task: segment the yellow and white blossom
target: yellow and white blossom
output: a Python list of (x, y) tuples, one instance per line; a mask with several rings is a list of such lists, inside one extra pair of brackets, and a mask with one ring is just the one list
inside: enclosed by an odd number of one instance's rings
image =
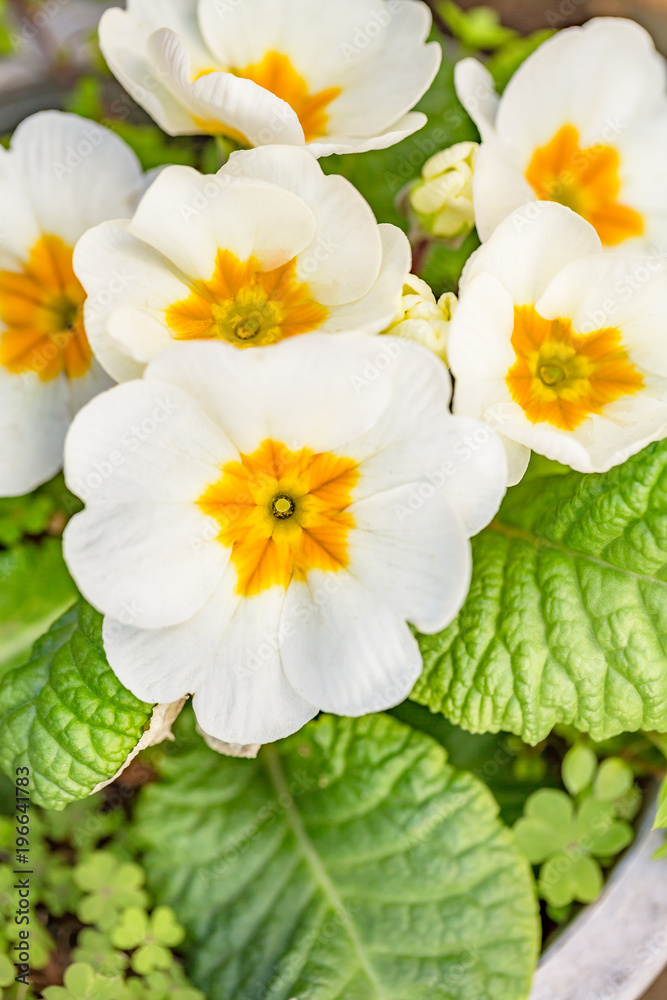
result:
[(426, 161), (422, 169), (422, 178), (413, 185), (409, 194), (410, 205), (418, 217), (425, 231), (441, 238), (452, 238), (466, 236), (475, 227), (475, 217), (473, 203), (473, 177), (479, 146), (473, 142), (460, 142), (436, 154)]
[(562, 205), (544, 202), (518, 209), (498, 226), (491, 238), (470, 257), (461, 280), (459, 303), (451, 325), (448, 355), (456, 386), (453, 411), (483, 420), (502, 433), (508, 452), (511, 485), (523, 476), (531, 449), (582, 472), (604, 472), (667, 434), (667, 339), (664, 332), (667, 313), (667, 259), (605, 253), (594, 227)]
[(408, 695), (423, 665), (409, 622), (425, 633), (437, 632), (453, 620), (467, 593), (471, 567), (469, 539), (493, 518), (505, 491), (506, 459), (500, 439), (480, 423), (450, 414), (451, 383), (446, 367), (421, 347), (393, 338), (317, 335), (241, 352), (224, 342), (177, 344), (149, 366), (143, 379), (122, 384), (95, 398), (76, 418), (66, 444), (67, 485), (86, 500), (86, 509), (71, 520), (63, 538), (67, 563), (85, 597), (105, 615), (103, 644), (113, 670), (134, 694), (151, 702), (172, 702), (192, 691), (199, 726), (215, 740), (244, 745), (273, 741), (296, 730), (321, 709), (352, 717), (396, 705)]
[(450, 325), (457, 303), (457, 298), (452, 292), (446, 292), (436, 301), (433, 291), (427, 283), (414, 274), (409, 274), (404, 284), (400, 310), (396, 319), (384, 332), (409, 340), (422, 345), (446, 361), (446, 351)]
[(274, 144), (305, 145), (314, 156), (386, 148), (425, 125), (425, 115), (410, 111), (432, 83), (442, 58), (438, 43), (425, 44), (431, 27), (431, 12), (422, 0), (129, 0), (127, 12), (115, 7), (104, 14), (100, 23), (100, 46), (112, 71), (132, 96), (171, 135), (203, 133), (227, 136), (247, 147)]
[[(326, 176), (318, 163), (303, 148), (270, 146), (234, 154), (217, 175), (202, 175), (191, 168), (175, 166), (164, 169), (143, 198), (132, 220), (106, 223), (88, 232), (76, 247), (75, 270), (88, 295), (85, 320), (96, 356), (117, 382), (139, 376), (144, 367), (175, 340), (222, 339), (241, 348), (260, 346), (314, 331), (380, 333), (396, 316), (403, 284), (410, 268), (410, 245), (404, 233), (393, 225), (378, 225), (368, 204), (350, 183), (338, 175)], [(113, 276), (120, 268), (130, 272), (131, 280), (109, 292)]]
[(14, 133), (9, 150), (0, 148), (0, 423), (0, 497), (24, 494), (53, 476), (61, 468), (64, 437), (72, 417), (82, 404), (112, 383), (92, 355), (83, 319), (84, 290), (72, 270), (73, 245), (88, 228), (108, 219), (131, 215), (145, 182), (136, 156), (121, 140), (105, 128), (77, 116), (53, 111), (39, 113), (25, 120)]
[(635, 22), (619, 18), (595, 18), (581, 27), (566, 28), (542, 44), (519, 68), (499, 99), (489, 72), (475, 59), (465, 59), (455, 67), (457, 94), (481, 131), (482, 143), (474, 174), (473, 187), (476, 223), (481, 239), (486, 241), (500, 221), (518, 207), (535, 199), (559, 202), (577, 212), (595, 227), (605, 249), (633, 252), (664, 251), (667, 247), (667, 186), (664, 180), (664, 164), (667, 158), (667, 100), (665, 60), (656, 51), (648, 33)]

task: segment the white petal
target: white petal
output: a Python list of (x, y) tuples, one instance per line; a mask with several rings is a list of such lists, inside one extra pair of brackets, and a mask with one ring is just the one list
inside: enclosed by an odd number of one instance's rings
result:
[[(191, 287), (164, 256), (130, 233), (126, 221), (111, 221), (103, 224), (87, 232), (76, 245), (73, 261), (75, 272), (87, 293), (84, 310), (86, 331), (93, 351), (106, 370), (119, 382), (141, 376), (143, 365), (136, 361), (136, 353), (126, 346), (129, 339), (143, 343), (147, 326), (153, 338), (161, 336), (164, 349), (172, 343), (163, 315), (169, 306), (191, 295)], [(143, 317), (127, 324), (126, 335), (119, 340), (111, 336), (111, 319), (116, 311), (121, 311), (121, 324), (125, 309), (141, 310)]]
[(285, 596), (283, 588), (275, 587), (264, 593), (239, 601), (231, 619), (219, 636), (216, 648), (196, 690), (193, 704), (200, 726), (209, 734), (226, 742), (243, 744), (272, 742), (296, 731), (316, 715), (319, 707), (305, 699), (295, 690), (285, 675), (279, 651), (282, 630), (281, 617)]
[(487, 241), (498, 225), (516, 209), (536, 200), (535, 192), (527, 182), (519, 166), (517, 154), (500, 143), (493, 136), (481, 146), (476, 160), (473, 178), (473, 197), (476, 227), (482, 243)]
[(369, 206), (353, 185), (339, 175), (326, 175), (305, 149), (285, 146), (265, 146), (257, 149), (234, 153), (221, 171), (221, 175), (239, 176), (272, 183), (300, 197), (314, 214), (316, 227), (312, 242), (297, 257), (297, 274), (300, 280), (306, 281), (314, 297), (323, 304), (334, 304), (358, 299), (370, 290), (378, 277), (382, 252), (381, 237), (375, 218)]
[(227, 462), (238, 460), (238, 453), (219, 427), (210, 420), (191, 396), (172, 384), (144, 380), (126, 383), (96, 397), (76, 417), (69, 432), (66, 449), (66, 474), (69, 487), (83, 497), (89, 506), (149, 501), (169, 503), (194, 503), (209, 485), (219, 477), (219, 467)]
[(379, 601), (349, 574), (342, 571), (335, 574), (311, 572), (307, 583), (292, 583), (288, 589), (280, 626), (280, 652), (286, 676), (303, 698), (324, 710), (342, 715), (357, 716), (386, 709), (403, 701), (410, 692), (422, 669), (422, 660), (418, 645), (405, 621)]
[(387, 6), (383, 0), (335, 0), (315, 5), (309, 0), (246, 0), (242, 3), (220, 3), (215, 0), (201, 0), (198, 7), (200, 23), (203, 35), (222, 66), (239, 69), (261, 62), (267, 52), (274, 51), (287, 56), (297, 72), (305, 78), (311, 93), (340, 83), (342, 74), (349, 68), (351, 60), (349, 51), (357, 38), (361, 44), (361, 53), (378, 50), (384, 38), (384, 29), (387, 19)]
[(413, 0), (397, 0), (388, 18), (381, 47), (366, 56), (364, 51), (350, 52), (350, 64), (344, 76), (343, 92), (330, 106), (329, 134), (342, 134), (360, 137), (379, 134), (393, 125), (416, 104), (433, 82), (441, 62), (442, 50), (437, 41), (424, 45), (430, 31), (432, 18), (428, 6)]
[[(381, 224), (379, 228), (382, 244), (382, 260), (379, 277), (370, 291), (360, 299), (331, 309), (328, 317), (319, 329), (323, 332), (336, 332), (353, 331), (366, 334), (376, 334), (385, 330), (396, 317), (399, 311), (402, 289), (411, 266), (411, 251), (409, 242), (406, 236), (398, 227), (388, 224)], [(382, 353), (383, 347), (377, 347)]]
[(520, 482), (525, 474), (530, 460), (531, 453), (531, 449), (501, 434), (499, 434), (506, 452), (508, 471), (507, 486), (510, 487)]
[(499, 138), (523, 154), (526, 165), (536, 148), (550, 141), (563, 124), (572, 124), (578, 129), (583, 146), (599, 143), (622, 131), (663, 99), (666, 79), (664, 60), (656, 52), (649, 34), (635, 22), (619, 18), (596, 18), (583, 26), (564, 29), (547, 41), (521, 65), (508, 84), (499, 107), (496, 125)]
[(208, 280), (212, 275), (218, 249), (228, 250), (243, 262), (254, 256), (265, 270), (277, 267), (290, 260), (312, 242), (315, 229), (315, 217), (303, 200), (290, 192), (265, 182), (218, 175), (201, 175), (192, 168), (173, 166), (163, 171), (144, 196), (129, 227), (129, 232), (152, 246), (192, 278)]
[(185, 620), (203, 605), (222, 575), (230, 553), (217, 540), (218, 528), (214, 520), (203, 513), (196, 503), (207, 487), (219, 478), (221, 464), (239, 459), (236, 451), (191, 398), (176, 387), (155, 382), (129, 382), (97, 397), (74, 419), (66, 444), (66, 479), (70, 488), (87, 501), (87, 509), (68, 524), (64, 542), (66, 558), (82, 592), (93, 605), (118, 620), (131, 611), (131, 622), (138, 627), (155, 628)]
[(149, 58), (172, 93), (189, 110), (196, 128), (188, 130), (209, 133), (224, 132), (230, 129), (238, 133), (250, 144), (283, 143), (304, 144), (303, 131), (296, 114), (288, 104), (250, 80), (217, 70), (194, 80), (195, 73), (188, 53), (178, 36), (168, 29), (162, 29), (152, 34), (148, 41)]
[(460, 610), (469, 588), (471, 569), (470, 547), (466, 530), (443, 491), (424, 481), (417, 481), (370, 496), (351, 505), (348, 510), (356, 525), (349, 535), (349, 572), (380, 602), (424, 632), (433, 633), (445, 628)]
[(2, 403), (0, 410), (0, 496), (19, 496), (27, 493), (54, 476), (62, 466), (63, 444), (71, 416), (68, 383), (64, 375), (45, 383), (35, 374), (16, 375), (8, 372), (0, 365), (0, 396)]
[(495, 276), (509, 293), (515, 305), (534, 304), (543, 293), (549, 282), (558, 271), (573, 260), (583, 256), (600, 252), (601, 244), (596, 232), (583, 218), (559, 204), (548, 202), (535, 202), (515, 211), (499, 225), (489, 240), (473, 253), (466, 264), (461, 281), (462, 290), (478, 275), (487, 272)]
[(89, 370), (84, 376), (73, 378), (68, 380), (70, 402), (70, 412), (73, 416), (87, 403), (98, 394), (110, 388), (114, 385), (113, 381), (97, 361), (93, 357)]
[(241, 351), (223, 342), (194, 342), (174, 346), (149, 366), (145, 377), (175, 384), (188, 392), (243, 453), (253, 452), (267, 438), (281, 441), (294, 450), (307, 446), (316, 452), (335, 449), (364, 433), (378, 418), (390, 399), (390, 388), (385, 382), (372, 383), (361, 395), (351, 374), (355, 364), (361, 369), (372, 355), (373, 345), (370, 338), (341, 335), (335, 338), (317, 334), (310, 334), (267, 347)]
[(466, 58), (455, 64), (454, 77), (456, 92), (459, 100), (477, 126), (483, 140), (493, 137), (499, 100), (491, 73), (478, 61), (472, 58)]
[(425, 126), (427, 122), (427, 116), (420, 112), (409, 112), (385, 130), (373, 136), (366, 138), (356, 137), (345, 134), (335, 134), (311, 141), (306, 144), (306, 149), (316, 157), (337, 154), (357, 153), (388, 148), (396, 144)]
[[(99, 41), (101, 50), (112, 72), (134, 100), (144, 108), (163, 130), (172, 135), (191, 134), (200, 131), (189, 112), (165, 85), (166, 79), (153, 64), (148, 52), (148, 40), (152, 32), (160, 26), (134, 16), (132, 7), (128, 12), (116, 7), (103, 11), (99, 26)], [(184, 30), (179, 26), (179, 34)]]
[(0, 218), (2, 218), (2, 238), (0, 242), (0, 269), (20, 270), (28, 258), (32, 249), (43, 234), (36, 216), (30, 193), (21, 174), (16, 158), (7, 150), (0, 146)]
[(133, 212), (142, 182), (142, 173), (136, 155), (123, 141), (106, 128), (73, 114), (49, 111), (36, 114), (22, 122), (13, 136), (10, 155), (15, 159), (17, 173), (30, 193), (35, 218), (42, 232), (58, 236), (72, 247), (85, 230), (109, 218), (128, 218)]

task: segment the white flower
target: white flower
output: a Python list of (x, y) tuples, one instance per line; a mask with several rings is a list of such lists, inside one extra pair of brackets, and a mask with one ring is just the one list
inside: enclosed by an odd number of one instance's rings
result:
[(83, 232), (104, 220), (132, 214), (144, 181), (136, 156), (119, 138), (95, 123), (69, 114), (42, 112), (27, 119), (17, 128), (8, 151), (0, 148), (0, 486), (0, 496), (24, 494), (53, 476), (61, 466), (64, 437), (74, 412), (94, 394), (112, 384), (92, 356), (81, 315), (85, 294), (72, 269), (72, 249)]
[(75, 420), (66, 445), (67, 485), (86, 500), (87, 509), (73, 518), (65, 532), (65, 557), (84, 595), (105, 614), (104, 643), (111, 666), (129, 689), (147, 701), (170, 702), (191, 691), (200, 728), (217, 740), (244, 745), (273, 741), (296, 730), (321, 709), (354, 716), (396, 705), (408, 695), (423, 665), (407, 620), (427, 634), (445, 627), (462, 605), (470, 580), (470, 536), (489, 522), (503, 496), (507, 465), (501, 442), (486, 426), (449, 413), (451, 385), (445, 365), (424, 349), (398, 339), (316, 335), (246, 352), (219, 342), (178, 344), (149, 366), (143, 379), (118, 386), (94, 399)]
[(475, 225), (473, 202), (473, 177), (479, 146), (473, 142), (460, 142), (436, 154), (427, 160), (422, 169), (422, 178), (412, 186), (409, 196), (410, 205), (419, 218), (424, 230), (436, 236), (449, 239), (467, 235)]
[[(378, 224), (363, 197), (342, 176), (326, 176), (315, 159), (302, 149), (275, 146), (236, 153), (217, 175), (202, 175), (190, 168), (174, 166), (165, 169), (153, 183), (130, 222), (109, 222), (87, 233), (77, 245), (74, 268), (88, 294), (86, 322), (95, 355), (117, 381), (139, 376), (145, 365), (175, 340), (222, 338), (241, 348), (263, 345), (310, 331), (379, 333), (392, 321), (398, 308), (402, 286), (411, 266), (408, 238), (395, 226)], [(118, 273), (127, 279), (113, 282)]]
[(482, 419), (504, 435), (509, 457), (510, 485), (523, 477), (531, 449), (583, 472), (603, 472), (667, 434), (667, 339), (664, 332), (667, 313), (667, 260), (648, 257), (604, 254), (595, 229), (564, 206), (545, 202), (516, 210), (470, 258), (462, 276), (459, 303), (451, 325), (447, 356), (455, 379), (454, 412)]
[(438, 43), (424, 44), (432, 22), (427, 5), (417, 0), (129, 0), (127, 12), (115, 7), (104, 14), (100, 23), (100, 44), (110, 68), (132, 96), (168, 134), (222, 134), (250, 147), (271, 144), (305, 145), (315, 156), (389, 147), (425, 125), (425, 115), (410, 111), (433, 81), (442, 57)]
[(400, 310), (394, 322), (384, 332), (409, 340), (422, 345), (446, 361), (446, 350), (450, 324), (457, 302), (456, 296), (450, 292), (446, 292), (436, 301), (434, 294), (427, 283), (414, 274), (409, 274), (404, 284)]
[(541, 45), (518, 69), (499, 100), (489, 72), (473, 59), (465, 59), (455, 67), (457, 95), (478, 126), (483, 140), (473, 180), (475, 216), (480, 239), (486, 240), (499, 222), (518, 206), (537, 199), (560, 202), (580, 214), (595, 227), (604, 246), (624, 252), (667, 246), (667, 187), (663, 170), (667, 157), (667, 109), (665, 60), (656, 52), (648, 32), (632, 21), (617, 18), (595, 18), (583, 26), (564, 29)]

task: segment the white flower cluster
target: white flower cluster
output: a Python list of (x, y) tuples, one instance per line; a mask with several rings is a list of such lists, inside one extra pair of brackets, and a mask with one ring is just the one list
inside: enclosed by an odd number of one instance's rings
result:
[(130, 0), (127, 11), (107, 10), (99, 27), (102, 48), (117, 77), (168, 133), (225, 135), (242, 146), (214, 176), (176, 165), (147, 180), (132, 152), (107, 129), (72, 115), (46, 111), (24, 122), (0, 157), (0, 496), (29, 492), (64, 465), (68, 484), (87, 504), (65, 530), (65, 557), (84, 596), (105, 615), (104, 640), (109, 661), (124, 684), (141, 699), (166, 704), (192, 693), (199, 724), (213, 740), (245, 745), (275, 740), (296, 730), (321, 709), (354, 716), (395, 705), (408, 695), (422, 667), (411, 626), (430, 634), (450, 623), (466, 598), (471, 568), (469, 538), (491, 521), (506, 490), (524, 473), (531, 449), (586, 472), (605, 470), (667, 433), (667, 275), (663, 245), (667, 198), (660, 167), (667, 130), (665, 68), (645, 32), (632, 22), (602, 18), (556, 35), (525, 62), (498, 101), (485, 68), (468, 59), (457, 67), (458, 95), (479, 126), (483, 141), (447, 149), (428, 164), (411, 198), (435, 237), (461, 236), (475, 221), (483, 244), (467, 262), (458, 291), (438, 298), (411, 270), (410, 244), (398, 227), (378, 224), (363, 196), (342, 176), (322, 172), (317, 156), (389, 146), (422, 126), (425, 116), (411, 111), (438, 71), (440, 46), (427, 42), (431, 14), (419, 0), (168, 0)]

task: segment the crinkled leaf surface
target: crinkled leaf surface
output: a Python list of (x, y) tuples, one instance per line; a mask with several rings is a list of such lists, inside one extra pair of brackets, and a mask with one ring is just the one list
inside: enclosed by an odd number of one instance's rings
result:
[(542, 740), (557, 722), (570, 723), (599, 741), (628, 730), (667, 730), (667, 440), (653, 445), (604, 475), (583, 475), (538, 459), (523, 482), (509, 491), (496, 520), (473, 540), (473, 581), (467, 601), (455, 622), (439, 635), (419, 637), (426, 667), (410, 697), (473, 732), (507, 730), (534, 744)]
[(143, 790), (135, 825), (151, 887), (159, 902), (172, 905), (188, 931), (191, 974), (196, 984), (215, 1000), (291, 1000), (508, 1000), (526, 997), (536, 957), (538, 931), (533, 879), (508, 830), (500, 823), (492, 796), (478, 779), (447, 766), (444, 750), (430, 738), (383, 714), (355, 720), (324, 716), (285, 741), (263, 748), (256, 760), (224, 758), (207, 749), (183, 714), (177, 724), (176, 756), (166, 756), (161, 765), (163, 781)]
[(105, 659), (101, 635), (102, 617), (83, 601), (57, 621), (36, 644), (29, 662), (8, 672), (0, 682), (0, 767), (13, 777), (16, 767), (27, 766), (31, 769), (31, 791), (35, 801), (49, 808), (62, 808), (70, 801), (84, 797), (100, 782), (113, 777), (139, 740), (151, 713), (151, 706), (141, 702), (122, 686)]
[(7, 669), (25, 661), (29, 655), (33, 644), (66, 609), (76, 600), (77, 592), (63, 559), (61, 541), (55, 538), (47, 538), (38, 543), (28, 542), (0, 551), (0, 678)]

